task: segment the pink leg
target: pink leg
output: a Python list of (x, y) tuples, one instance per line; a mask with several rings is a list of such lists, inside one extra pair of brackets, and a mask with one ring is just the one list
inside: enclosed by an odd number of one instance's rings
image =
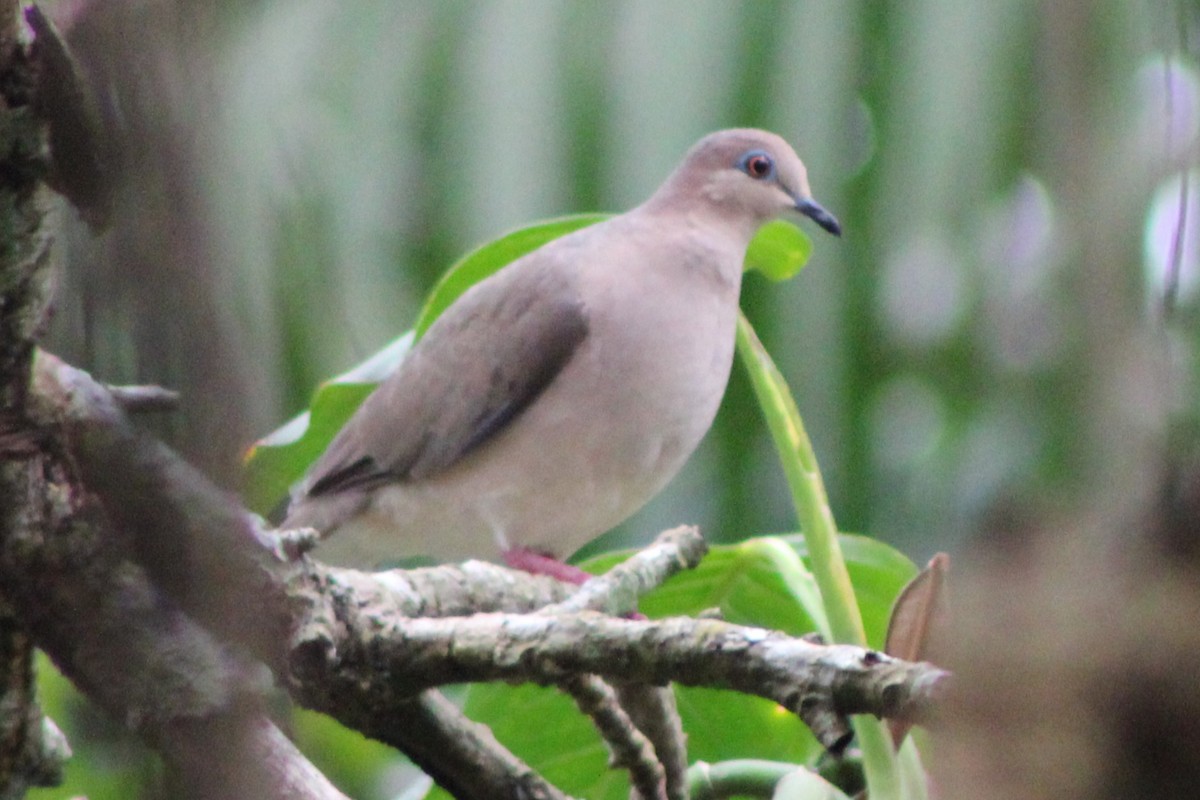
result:
[(580, 585), (593, 576), (576, 567), (569, 565), (550, 556), (530, 550), (518, 547), (503, 551), (503, 558), (506, 565), (514, 569), (522, 570), (531, 574), (548, 576), (569, 584)]
[[(577, 567), (565, 563), (547, 555), (523, 548), (513, 548), (503, 552), (503, 558), (507, 566), (536, 575), (544, 575), (572, 585), (581, 585), (593, 576)], [(632, 620), (647, 620), (645, 616), (636, 611), (623, 616)]]

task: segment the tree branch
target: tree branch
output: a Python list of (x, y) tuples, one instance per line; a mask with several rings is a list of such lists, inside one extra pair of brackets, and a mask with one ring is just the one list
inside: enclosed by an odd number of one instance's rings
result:
[(227, 800), (231, 798), (261, 798), (265, 800), (349, 800), (299, 752), (289, 738), (260, 710), (255, 709), (247, 714), (235, 710), (199, 718), (179, 718), (159, 731), (152, 740), (178, 773), (178, 783), (186, 787), (190, 800)]
[(19, 627), (10, 610), (0, 605), (0, 688), (0, 762), (0, 796), (18, 796), (30, 787), (51, 787), (61, 783), (64, 763), (71, 753), (65, 738), (51, 720), (43, 716), (35, 696), (35, 678), (32, 658), (34, 647), (27, 633)]
[(617, 615), (635, 612), (640, 596), (659, 586), (675, 573), (696, 567), (707, 552), (707, 545), (695, 526), (681, 526), (660, 534), (651, 545), (641, 550), (603, 575), (592, 577), (583, 584), (566, 600), (543, 609), (544, 614), (570, 613), (588, 610)]
[(672, 682), (731, 689), (771, 699), (805, 719), (825, 746), (837, 753), (848, 741), (844, 717), (860, 713), (919, 721), (926, 719), (944, 688), (947, 674), (928, 664), (904, 662), (860, 647), (815, 644), (774, 632), (716, 621), (681, 618), (653, 621), (615, 619), (591, 612), (562, 616), (482, 614), (462, 618), (388, 620), (343, 608), (336, 624), (320, 630), (310, 625), (295, 642), (290, 662), (293, 677), (301, 686), (334, 694), (339, 700), (320, 705), (343, 708), (370, 702), (373, 713), (387, 715), (389, 705), (422, 690), (446, 683), (485, 681), (529, 681), (549, 685), (580, 673), (593, 673), (609, 679), (657, 684)]
[[(611, 688), (596, 676), (568, 680), (561, 687), (573, 696), (582, 711), (590, 716), (613, 754), (613, 763), (629, 768), (636, 797), (646, 800), (664, 795), (671, 800), (687, 800), (686, 779), (687, 759), (684, 733), (671, 688), (634, 683), (620, 683)], [(590, 579), (566, 601), (543, 609), (543, 614), (564, 613), (586, 610), (606, 610), (610, 613), (627, 613), (636, 608), (638, 598), (647, 591), (658, 586), (678, 571), (695, 567), (707, 552), (707, 545), (693, 526), (683, 526), (659, 535), (654, 543), (602, 575)]]
[[(462, 613), (481, 600), (480, 587), (471, 587), (468, 577), (481, 577), (484, 590), (506, 586), (515, 591), (496, 593), (517, 610), (530, 610), (564, 598), (567, 589), (549, 579), (519, 580), (491, 565), (471, 564), (465, 570), (433, 569), (377, 577), (327, 568), (313, 562), (289, 562), (231, 496), (219, 490), (158, 442), (133, 428), (107, 390), (84, 373), (42, 353), (36, 368), (36, 425), (63, 432), (82, 483), (75, 495), (89, 498), (85, 485), (114, 520), (121, 536), (105, 527), (100, 512), (71, 535), (55, 539), (68, 552), (86, 538), (127, 545), (126, 551), (106, 559), (84, 558), (98, 573), (90, 583), (103, 584), (105, 572), (141, 571), (134, 564), (116, 560), (130, 555), (145, 565), (156, 586), (174, 601), (162, 611), (179, 617), (158, 623), (151, 606), (109, 620), (87, 620), (83, 627), (105, 632), (99, 640), (117, 642), (117, 652), (110, 654), (97, 647), (92, 661), (55, 657), (69, 677), (121, 719), (139, 719), (144, 715), (130, 711), (158, 705), (138, 700), (138, 691), (167, 691), (163, 706), (180, 711), (137, 727), (174, 755), (213, 751), (213, 747), (173, 747), (178, 730), (213, 731), (220, 725), (170, 726), (179, 715), (203, 718), (230, 706), (226, 693), (210, 701), (196, 691), (171, 692), (171, 687), (227, 689), (234, 675), (212, 674), (229, 654), (186, 649), (197, 626), (178, 607), (280, 671), (290, 628), (325, 615), (342, 600), (357, 605), (365, 600), (376, 613), (392, 614), (436, 611)], [(472, 724), (426, 698), (405, 704), (376, 734), (406, 751), (446, 787), (459, 786), (460, 797), (558, 796), (555, 791)], [(190, 653), (170, 680), (147, 659)], [(119, 651), (121, 643), (141, 640), (163, 647), (140, 658)], [(47, 606), (66, 615), (105, 607), (90, 600)], [(55, 618), (36, 625), (41, 643), (66, 621)], [(489, 787), (459, 785), (464, 773), (489, 776)], [(465, 760), (463, 742), (474, 742), (484, 749)], [(14, 566), (14, 575), (26, 569), (26, 580), (39, 574), (36, 565)], [(109, 682), (91, 673), (117, 671), (118, 681)], [(310, 591), (288, 595), (289, 579)], [(195, 660), (196, 684), (188, 684), (190, 660)], [(244, 741), (261, 729), (250, 719)], [(503, 784), (513, 787), (513, 794), (495, 793)], [(158, 592), (145, 591), (146, 600), (162, 599)], [(154, 736), (158, 728), (172, 731), (172, 736)], [(428, 760), (421, 760), (423, 748), (430, 748)], [(175, 635), (154, 639), (167, 630)]]
[[(6, 461), (0, 470), (0, 495), (20, 502), (3, 503), (4, 518), (0, 520), (0, 583), (22, 626), (68, 677), (105, 710), (156, 744), (174, 765), (195, 797), (254, 796), (275, 799), (343, 800), (344, 796), (323, 779), (287, 742), (262, 710), (261, 695), (270, 685), (265, 672), (238, 651), (221, 642), (163, 595), (140, 565), (131, 560), (128, 536), (111, 528), (101, 505), (79, 485), (72, 460), (63, 454), (52, 427), (39, 428), (44, 451)], [(229, 756), (218, 770), (213, 759), (220, 755)]]
[(178, 392), (158, 386), (149, 385), (127, 386), (116, 386), (110, 385), (108, 388), (114, 399), (128, 414), (139, 413), (173, 411), (178, 409), (181, 399)]
[[(99, 663), (71, 657), (72, 632), (56, 655), (71, 676), (110, 709), (161, 729), (163, 713), (203, 715), (228, 707), (232, 697), (258, 693), (252, 669), (219, 641), (234, 641), (270, 665), (302, 704), (331, 714), (351, 726), (404, 749), (444, 785), (486, 760), (487, 773), (516, 792), (529, 790), (530, 770), (463, 719), (445, 728), (447, 715), (425, 690), (463, 680), (559, 682), (573, 675), (592, 672), (624, 682), (681, 683), (732, 688), (770, 698), (799, 714), (833, 751), (846, 743), (845, 714), (868, 713), (921, 720), (935, 701), (946, 674), (928, 665), (903, 663), (864, 649), (817, 645), (766, 631), (709, 620), (676, 619), (655, 622), (614, 619), (590, 611), (571, 614), (528, 613), (551, 602), (626, 609), (637, 591), (696, 558), (703, 548), (692, 532), (651, 549), (605, 580), (621, 600), (589, 587), (576, 600), (566, 599), (562, 585), (480, 564), (374, 576), (327, 568), (306, 558), (292, 562), (237, 504), (157, 442), (131, 428), (107, 390), (82, 373), (44, 355), (38, 359), (36, 390), (41, 425), (63, 430), (80, 485), (96, 493), (104, 514), (94, 504), (63, 508), (62, 535), (26, 548), (33, 553), (60, 546), (64, 559), (84, 542), (103, 555), (105, 536), (122, 541), (137, 561), (89, 556), (83, 585), (101, 585), (117, 576), (146, 575), (175, 601), (163, 607), (159, 594), (146, 589), (137, 621), (168, 615), (144, 631), (120, 615), (125, 646), (115, 683), (88, 679)], [(144, 675), (171, 674), (156, 661), (152, 632), (179, 631), (185, 652), (200, 665), (196, 680), (157, 704)], [(507, 611), (437, 619), (402, 616), (413, 613), (458, 613), (479, 606)], [(507, 796), (492, 784), (490, 792), (459, 786), (462, 797)], [(74, 598), (62, 602), (75, 614), (99, 604)], [(417, 740), (436, 728), (439, 745), (431, 751)], [(20, 567), (27, 581), (45, 567), (35, 560)], [(451, 747), (450, 741), (475, 741), (485, 754)], [(42, 639), (54, 639), (56, 626), (31, 625)], [(478, 577), (492, 594), (486, 604), (473, 581)], [(119, 522), (120, 538), (103, 526), (107, 518)], [(128, 668), (135, 654), (139, 659), (149, 673)], [(110, 657), (93, 646), (94, 660)]]
[(573, 675), (560, 682), (559, 687), (574, 699), (580, 711), (591, 719), (610, 750), (609, 766), (628, 769), (633, 790), (641, 800), (666, 800), (666, 771), (658, 757), (653, 744), (634, 723), (620, 702), (616, 693), (610, 685), (594, 675)]
[(687, 800), (687, 777), (688, 761), (685, 735), (677, 708), (675, 694), (671, 688), (632, 683), (615, 685), (618, 700), (638, 728), (652, 743), (657, 757), (664, 769), (665, 787), (668, 800)]
[[(38, 512), (25, 506), (30, 501), (20, 458), (37, 455), (40, 444), (23, 422), (33, 341), (45, 325), (49, 303), (50, 236), (43, 226), (47, 195), (41, 180), (47, 169), (43, 156), (46, 139), (45, 127), (33, 112), (35, 71), (22, 40), (19, 5), (15, 0), (0, 0), (0, 169), (0, 311), (0, 550), (11, 527), (23, 525)], [(0, 579), (0, 796), (20, 796), (27, 787), (57, 783), (69, 748), (52, 722), (44, 718), (36, 700), (33, 660), (34, 645), (17, 609), (10, 604), (10, 581)]]

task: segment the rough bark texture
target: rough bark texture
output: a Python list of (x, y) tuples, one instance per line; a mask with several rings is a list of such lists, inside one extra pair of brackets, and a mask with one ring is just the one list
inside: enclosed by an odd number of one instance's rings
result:
[[(48, 59), (66, 57), (60, 41), (35, 11), (41, 47), (36, 50), (20, 41), (17, 3), (0, 2), (0, 797), (22, 797), (28, 787), (56, 783), (68, 749), (52, 723), (42, 717), (34, 696), (33, 643), (45, 650), (64, 672), (100, 706), (159, 744), (195, 797), (338, 798), (343, 797), (293, 749), (260, 711), (234, 710), (244, 694), (251, 697), (261, 689), (263, 672), (221, 643), (165, 598), (130, 554), (133, 542), (127, 530), (113, 528), (102, 502), (84, 488), (62, 426), (47, 418), (47, 396), (30, 392), (35, 343), (47, 324), (51, 291), (47, 180), (55, 120), (38, 86), (62, 88), (62, 73), (46, 81)], [(197, 761), (195, 754), (225, 752), (224, 768), (214, 769), (210, 757)], [(56, 164), (69, 172), (72, 166), (60, 136)]]
[[(0, 313), (0, 542), (12, 528), (41, 523), (41, 508), (27, 500), (42, 495), (41, 461), (37, 442), (22, 428), (33, 341), (44, 325), (48, 306), (49, 237), (44, 231), (45, 197), (40, 181), (44, 171), (45, 130), (31, 108), (35, 75), (27, 53), (18, 40), (18, 8), (16, 2), (0, 2)], [(65, 749), (51, 746), (53, 727), (45, 722), (34, 698), (33, 645), (10, 605), (8, 582), (0, 580), (0, 797), (20, 797), (26, 787), (56, 783)]]

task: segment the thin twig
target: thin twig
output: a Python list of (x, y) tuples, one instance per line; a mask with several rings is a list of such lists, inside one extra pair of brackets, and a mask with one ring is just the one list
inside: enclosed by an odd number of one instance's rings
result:
[(179, 392), (155, 385), (109, 386), (107, 388), (114, 399), (126, 413), (164, 412), (177, 410), (179, 406), (181, 397)]
[(688, 800), (687, 770), (689, 765), (686, 747), (686, 737), (677, 708), (674, 691), (671, 686), (653, 686), (645, 684), (616, 683), (614, 687), (621, 705), (636, 725), (652, 743), (664, 771), (667, 800)]
[(635, 611), (638, 597), (662, 584), (666, 579), (683, 570), (695, 568), (707, 552), (707, 545), (695, 526), (682, 526), (660, 533), (651, 545), (637, 552), (604, 574), (589, 579), (568, 599), (543, 611), (548, 614), (569, 613), (588, 610), (618, 615)]
[(639, 730), (621, 704), (611, 686), (594, 675), (574, 675), (559, 683), (559, 687), (574, 699), (581, 712), (591, 719), (610, 750), (610, 766), (628, 770), (632, 787), (643, 800), (667, 800), (665, 770), (658, 758), (652, 742)]
[[(657, 797), (662, 792), (671, 800), (685, 800), (687, 759), (684, 735), (671, 688), (622, 683), (611, 689), (597, 677), (591, 676), (588, 682), (602, 687), (619, 704), (620, 718), (630, 724), (611, 724), (606, 720), (592, 718), (612, 752), (644, 753), (641, 742), (644, 738), (652, 748), (651, 753), (657, 760), (652, 778), (648, 769), (639, 777), (631, 767), (631, 781), (642, 798)], [(547, 614), (588, 610), (627, 613), (635, 609), (639, 597), (681, 570), (695, 567), (707, 552), (707, 546), (695, 526), (683, 526), (661, 533), (653, 543), (602, 575), (590, 579), (568, 600), (543, 610)], [(563, 685), (585, 712), (586, 708), (570, 685)]]

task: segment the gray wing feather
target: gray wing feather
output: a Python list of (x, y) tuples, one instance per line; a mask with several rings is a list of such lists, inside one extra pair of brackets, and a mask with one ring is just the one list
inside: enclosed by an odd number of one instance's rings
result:
[(571, 271), (543, 256), (530, 263), (516, 263), (473, 287), (440, 316), (393, 374), (371, 394), (318, 460), (310, 476), (307, 495), (314, 496), (429, 476), (449, 467), (494, 436), (525, 409), (551, 383), (587, 335), (587, 318)]

